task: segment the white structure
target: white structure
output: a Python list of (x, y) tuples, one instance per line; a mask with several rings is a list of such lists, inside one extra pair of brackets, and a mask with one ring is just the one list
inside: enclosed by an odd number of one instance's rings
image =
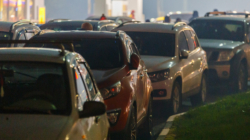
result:
[(108, 16), (130, 16), (131, 12), (134, 11), (135, 11), (135, 20), (144, 21), (145, 21), (145, 18), (143, 14), (143, 0), (95, 0), (94, 6), (94, 15), (99, 15), (104, 14)]

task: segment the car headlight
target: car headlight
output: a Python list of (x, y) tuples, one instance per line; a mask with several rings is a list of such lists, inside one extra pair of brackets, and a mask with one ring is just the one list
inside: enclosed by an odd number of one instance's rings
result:
[(157, 82), (165, 80), (169, 78), (170, 70), (168, 69), (164, 70), (155, 72), (148, 73), (149, 77), (152, 83), (153, 82)]
[(121, 82), (120, 81), (107, 88), (100, 89), (100, 91), (102, 95), (103, 98), (106, 99), (110, 98), (118, 94), (121, 90)]
[(221, 51), (217, 60), (218, 61), (228, 61), (234, 56), (234, 52), (232, 51), (222, 51), (222, 53)]
[(114, 126), (118, 120), (120, 115), (121, 109), (114, 109), (116, 110), (107, 111), (108, 120), (109, 120), (111, 126)]

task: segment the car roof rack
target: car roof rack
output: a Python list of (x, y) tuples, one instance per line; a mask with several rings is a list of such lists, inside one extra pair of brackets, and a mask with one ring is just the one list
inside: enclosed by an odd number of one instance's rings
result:
[[(56, 45), (59, 49), (61, 49), (60, 55), (62, 56), (65, 55), (65, 48), (63, 44), (67, 44), (71, 47), (69, 47), (69, 51), (74, 52), (74, 46), (72, 42), (68, 41), (56, 41), (40, 40), (2, 40), (1, 39), (0, 44), (25, 44), (24, 47), (25, 49), (26, 45), (31, 44), (52, 44)], [(43, 48), (41, 47), (36, 47), (39, 48)], [(6, 48), (10, 48), (12, 47), (8, 47)], [(45, 47), (48, 48), (50, 47)]]
[(207, 12), (205, 15), (205, 17), (209, 17), (209, 15), (226, 15), (226, 12), (218, 12), (214, 11), (216, 12)]
[(121, 27), (126, 24), (129, 23), (140, 23), (140, 21), (126, 21), (128, 22), (124, 22), (120, 24), (117, 28)]
[(13, 23), (11, 27), (11, 31), (12, 30), (17, 26), (19, 25), (28, 24), (33, 25), (34, 23), (28, 20), (20, 20), (18, 21)]
[(188, 24), (185, 22), (177, 22), (176, 25), (175, 23), (172, 29), (172, 31), (175, 27), (180, 26), (184, 26)]

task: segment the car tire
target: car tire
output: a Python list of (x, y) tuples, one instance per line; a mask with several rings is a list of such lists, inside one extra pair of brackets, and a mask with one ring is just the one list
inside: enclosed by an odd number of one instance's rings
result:
[(182, 99), (181, 96), (181, 87), (179, 83), (180, 82), (175, 81), (172, 91), (171, 100), (170, 108), (171, 114), (177, 114), (179, 110), (179, 109), (181, 106), (182, 105), (181, 100)]
[(154, 137), (153, 130), (153, 119), (152, 104), (152, 97), (150, 96), (148, 107), (148, 110), (145, 122), (142, 125), (142, 129), (141, 127), (140, 131), (144, 140), (153, 140), (153, 135)]
[(247, 87), (248, 77), (247, 70), (246, 66), (242, 63), (241, 63), (238, 70), (236, 76), (235, 74), (234, 83), (234, 90), (232, 91), (236, 92), (234, 93), (241, 92), (247, 91)]
[(135, 108), (136, 107), (132, 106), (131, 113), (129, 121), (129, 125), (125, 134), (123, 138), (123, 140), (136, 140), (137, 138), (137, 118), (135, 110)]
[(205, 74), (203, 74), (202, 77), (200, 86), (200, 90), (198, 94), (194, 95), (190, 98), (192, 106), (196, 106), (202, 104), (206, 101), (207, 91), (208, 93), (207, 83), (207, 79)]

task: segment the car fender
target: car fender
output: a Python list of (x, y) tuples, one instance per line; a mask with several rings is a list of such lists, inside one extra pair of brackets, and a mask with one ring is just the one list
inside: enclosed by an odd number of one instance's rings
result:
[(245, 57), (246, 59), (246, 54), (243, 49), (238, 49), (235, 54), (235, 56), (231, 59), (230, 63), (231, 65), (230, 69), (231, 73), (230, 71), (231, 75), (230, 73), (230, 78), (234, 78), (235, 75), (236, 77), (235, 73), (237, 72), (240, 65), (241, 59), (242, 61)]

